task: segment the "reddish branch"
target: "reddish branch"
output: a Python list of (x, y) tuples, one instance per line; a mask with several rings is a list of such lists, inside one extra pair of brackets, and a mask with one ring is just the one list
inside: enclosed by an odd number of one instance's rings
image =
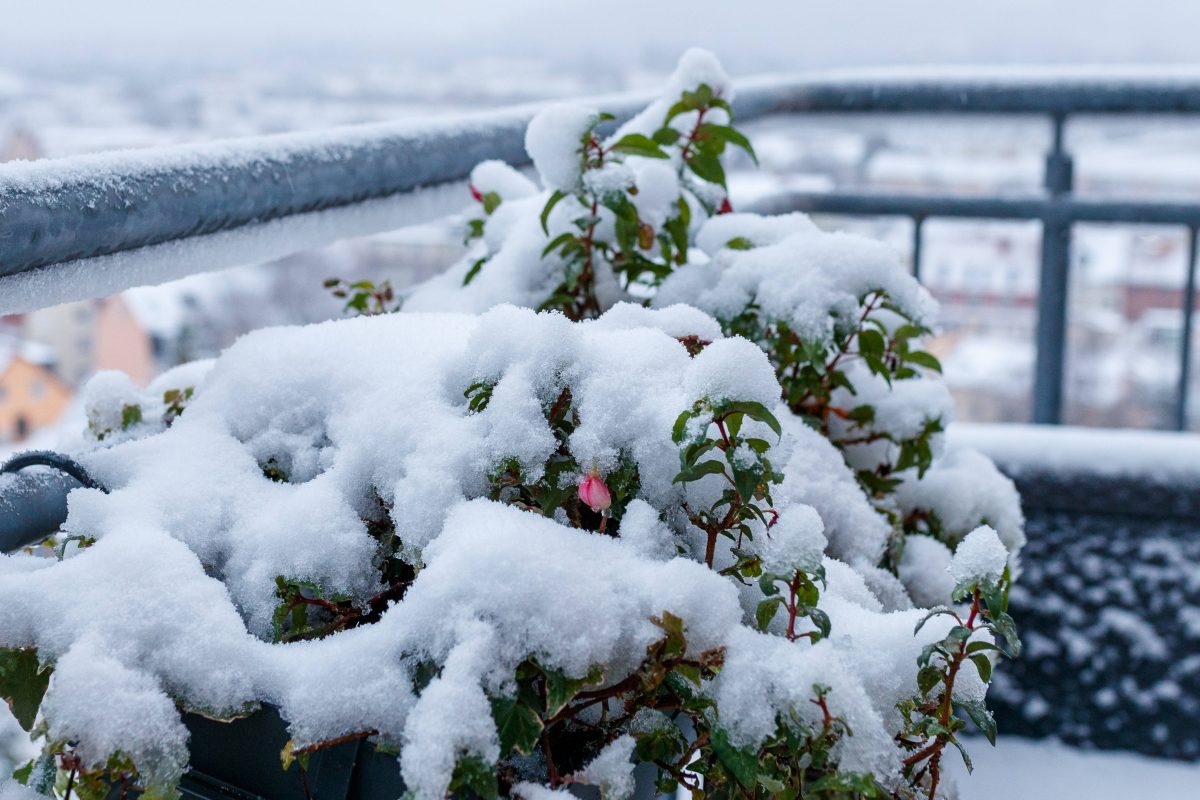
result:
[[(938, 721), (944, 730), (949, 728), (953, 712), (953, 693), (956, 677), (967, 656), (967, 648), (971, 637), (969, 635), (959, 643), (957, 651), (952, 654), (948, 662), (946, 675), (943, 680), (944, 690), (936, 709)], [(940, 761), (945, 747), (949, 742), (949, 734), (940, 733), (927, 746), (906, 758), (903, 763), (906, 768), (910, 768), (928, 759), (927, 763), (917, 775), (928, 771), (930, 776), (929, 800), (934, 800), (940, 777)], [(973, 594), (970, 613), (965, 623), (955, 614), (956, 620), (969, 631), (973, 632), (976, 628), (975, 623), (981, 611), (980, 601), (982, 597), (977, 587)]]

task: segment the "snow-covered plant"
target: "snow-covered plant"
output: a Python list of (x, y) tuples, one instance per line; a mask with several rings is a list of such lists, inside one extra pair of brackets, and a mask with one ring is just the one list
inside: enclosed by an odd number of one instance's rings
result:
[(597, 112), (552, 108), (531, 123), (528, 144), (545, 189), (497, 161), (475, 169), (466, 258), (407, 297), (399, 315), (369, 285), (341, 284), (359, 318), (305, 328), (256, 331), (212, 361), (166, 375), (144, 393), (113, 374), (93, 381), (86, 402), (93, 440), (78, 457), (108, 489), (73, 492), (61, 560), (22, 554), (0, 560), (0, 690), (45, 744), (21, 777), (46, 793), (68, 784), (90, 798), (118, 783), (169, 796), (188, 759), (179, 708), (227, 719), (273, 703), (291, 727), (285, 766), (335, 742), (360, 737), (397, 752), (406, 786), (421, 800), (454, 792), (544, 800), (582, 783), (618, 799), (634, 792), (634, 764), (651, 765), (660, 792), (681, 786), (710, 797), (948, 797), (941, 756), (963, 727), (958, 710), (992, 735), (984, 699), (994, 660), (1019, 646), (1005, 605), (1023, 535), (1015, 491), (981, 455), (944, 446), (949, 399), (919, 339), (932, 323), (933, 301), (880, 245), (819, 230), (801, 215), (770, 219), (729, 212), (721, 162), (727, 145), (750, 148), (730, 125), (731, 86), (711, 55), (690, 51), (664, 97), (605, 139)]

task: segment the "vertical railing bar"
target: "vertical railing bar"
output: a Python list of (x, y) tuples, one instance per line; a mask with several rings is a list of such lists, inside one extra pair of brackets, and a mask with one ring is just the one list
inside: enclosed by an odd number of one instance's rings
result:
[[(1068, 295), (1072, 222), (1069, 217), (1052, 213), (1042, 218), (1042, 252), (1037, 309), (1036, 350), (1032, 415), (1034, 423), (1057, 424), (1062, 423), (1063, 407)], [(1046, 158), (1044, 180), (1045, 189), (1051, 197), (1061, 197), (1069, 194), (1073, 187), (1073, 166), (1071, 158), (1064, 150), (1066, 114), (1057, 112), (1052, 118), (1053, 130), (1052, 147)]]
[(913, 219), (912, 265), (913, 273), (914, 278), (919, 281), (921, 277), (922, 251), (923, 245), (923, 227), (925, 219), (925, 215), (915, 215)]
[(1191, 349), (1196, 283), (1197, 241), (1197, 227), (1193, 225), (1188, 227), (1188, 247), (1187, 270), (1183, 303), (1183, 320), (1180, 358), (1181, 358), (1175, 422), (1175, 429), (1179, 431), (1187, 430), (1187, 411), (1190, 379)]

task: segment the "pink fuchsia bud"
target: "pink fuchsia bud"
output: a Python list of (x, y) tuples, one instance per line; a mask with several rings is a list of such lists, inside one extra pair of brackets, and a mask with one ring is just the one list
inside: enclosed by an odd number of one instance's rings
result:
[(578, 492), (579, 499), (597, 513), (608, 509), (611, 505), (612, 499), (611, 492), (599, 475), (598, 471), (594, 469), (580, 481)]
[(469, 184), (469, 188), (472, 198), (477, 202), (483, 203), (483, 195), (479, 191), (473, 184)]
[(733, 208), (728, 197), (725, 197), (717, 211), (718, 215), (728, 214), (733, 212)]

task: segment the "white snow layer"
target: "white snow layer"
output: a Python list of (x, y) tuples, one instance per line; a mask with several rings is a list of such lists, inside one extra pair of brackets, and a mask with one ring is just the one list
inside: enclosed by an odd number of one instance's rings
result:
[[(163, 378), (148, 393), (107, 374), (86, 391), (94, 448), (77, 456), (111, 492), (73, 491), (65, 531), (97, 539), (58, 562), (19, 555), (0, 557), (0, 646), (33, 648), (58, 665), (44, 709), (51, 732), (78, 740), (85, 759), (120, 750), (134, 755), (147, 775), (166, 781), (182, 772), (188, 756), (175, 704), (220, 715), (263, 701), (278, 705), (299, 746), (367, 729), (402, 747), (401, 772), (418, 799), (441, 797), (463, 752), (494, 761), (499, 749), (487, 699), (509, 688), (514, 667), (529, 655), (576, 678), (598, 664), (612, 683), (634, 670), (661, 632), (649, 619), (667, 610), (685, 620), (689, 649), (727, 648), (724, 668), (706, 690), (719, 701), (719, 721), (736, 743), (751, 744), (774, 732), (777, 713), (816, 720), (811, 686), (829, 685), (829, 708), (855, 731), (834, 750), (843, 769), (871, 771), (888, 787), (900, 780), (897, 702), (916, 694), (916, 660), (924, 644), (944, 636), (950, 622), (938, 617), (912, 635), (923, 604), (945, 601), (947, 574), (991, 577), (1023, 543), (1017, 495), (984, 457), (935, 446), (935, 466), (921, 479), (909, 471), (892, 505), (873, 506), (852, 471), (873, 466), (874, 449), (844, 453), (778, 403), (782, 392), (765, 353), (746, 339), (722, 337), (720, 323), (752, 308), (815, 342), (829, 342), (857, 322), (862, 296), (880, 289), (917, 321), (931, 323), (935, 304), (886, 247), (862, 238), (820, 232), (805, 216), (695, 215), (691, 261), (669, 277), (648, 308), (627, 303), (611, 269), (596, 271), (601, 318), (580, 324), (536, 308), (563, 276), (558, 256), (541, 257), (548, 239), (571, 229), (582, 208), (573, 196), (557, 204), (544, 231), (538, 217), (552, 189), (574, 189), (580, 180), (579, 138), (593, 112), (562, 108), (540, 114), (526, 138), (544, 189), (498, 162), (484, 162), (471, 174), (474, 189), (501, 198), (465, 259), (406, 298), (404, 314), (253, 332), (213, 362)], [(689, 523), (682, 507), (709, 507), (725, 490), (721, 475), (679, 485), (673, 422), (697, 401), (755, 401), (773, 409), (784, 429), (780, 438), (755, 421), (785, 479), (773, 492), (778, 520), (750, 543), (773, 571), (825, 568), (820, 604), (833, 624), (829, 639), (793, 642), (752, 628), (759, 592), (702, 565), (703, 534)], [(635, 462), (640, 484), (615, 540), (486, 500), (492, 470), (512, 461), (533, 481), (559, 447), (544, 413), (567, 386), (578, 421), (567, 442), (584, 475)], [(276, 576), (308, 581), (361, 604), (380, 591), (376, 543), (365, 523), (387, 513), (396, 526), (405, 560), (421, 569), (406, 595), (375, 623), (315, 641), (271, 645)], [(903, 380), (892, 388), (848, 364), (861, 401), (877, 404), (876, 427), (900, 438), (950, 414), (945, 386), (936, 379)], [(637, 185), (638, 212), (661, 222), (681, 189), (676, 168), (633, 157), (596, 181)], [(711, 54), (689, 50), (666, 95), (621, 130), (652, 133), (679, 92), (705, 82), (726, 99), (733, 90)], [(880, 567), (898, 515), (935, 514), (960, 552), (912, 536), (898, 578)], [(619, 739), (580, 775), (619, 794), (626, 787), (626, 743)], [(196, 387), (185, 413), (166, 427), (161, 389)], [(482, 381), (493, 385), (486, 409), (470, 413), (463, 392)], [(431, 662), (442, 670), (421, 692), (413, 691), (413, 670)], [(713, 563), (718, 570), (737, 559), (723, 539)], [(123, 699), (99, 715), (94, 699), (112, 694)], [(693, 358), (677, 339), (710, 342)], [(602, 213), (596, 236), (610, 236), (613, 218)], [(267, 464), (289, 475), (283, 484), (263, 475)], [(964, 677), (963, 691), (977, 697), (987, 688)], [(487, 260), (468, 287), (462, 279), (481, 257)], [(131, 425), (122, 410), (131, 404), (143, 412)]]
[[(150, 776), (176, 776), (188, 761), (175, 704), (222, 714), (261, 700), (278, 705), (301, 745), (369, 728), (403, 745), (403, 776), (419, 797), (442, 796), (457, 753), (497, 754), (485, 693), (499, 691), (527, 654), (577, 677), (598, 663), (614, 681), (635, 667), (659, 632), (649, 618), (668, 610), (686, 620), (690, 648), (730, 647), (730, 657), (713, 692), (724, 698), (720, 719), (744, 741), (765, 734), (761, 717), (792, 704), (804, 715), (815, 680), (834, 686), (829, 703), (854, 726), (842, 759), (894, 781), (900, 756), (889, 733), (896, 702), (914, 690), (914, 658), (938, 626), (912, 637), (913, 612), (888, 615), (854, 570), (826, 558), (831, 586), (824, 596), (835, 637), (812, 648), (749, 630), (736, 584), (690, 559), (671, 556), (688, 531), (662, 525), (649, 506), (668, 509), (720, 492), (719, 482), (682, 488), (671, 482), (679, 463), (670, 428), (699, 395), (770, 399), (774, 375), (762, 352), (742, 340), (720, 340), (692, 359), (675, 335), (714, 336), (714, 322), (687, 308), (655, 311), (621, 305), (594, 323), (571, 323), (559, 316), (502, 306), (480, 317), (407, 314), (260, 331), (243, 338), (203, 373), (187, 411), (167, 430), (152, 425), (79, 456), (112, 493), (80, 489), (71, 494), (67, 532), (93, 535), (98, 542), (57, 562), (17, 554), (0, 559), (0, 646), (31, 646), (58, 665), (44, 711), (52, 732), (77, 739), (87, 759), (118, 749), (134, 755)], [(482, 499), (489, 469), (509, 456), (536, 472), (556, 446), (540, 409), (569, 384), (581, 419), (569, 443), (582, 464), (608, 470), (622, 453), (637, 460), (647, 507), (631, 510), (630, 541), (612, 540)], [(268, 644), (275, 575), (306, 579), (362, 601), (379, 589), (364, 519), (376, 512), (376, 495), (389, 506), (410, 557), (426, 565), (405, 597), (374, 624), (316, 642)], [(766, 554), (782, 566), (812, 566), (822, 547), (821, 523), (796, 486), (776, 500), (781, 519)], [(497, 380), (491, 403), (482, 413), (468, 414), (461, 392), (478, 379)], [(417, 696), (409, 672), (423, 659), (443, 665), (442, 674)], [(292, 484), (264, 478), (261, 465), (271, 458), (293, 470)], [(811, 438), (789, 434), (775, 447), (801, 460)], [(830, 531), (851, 554), (849, 517), (833, 515)], [(95, 697), (121, 696), (100, 712)], [(827, 480), (811, 496), (832, 490)]]

